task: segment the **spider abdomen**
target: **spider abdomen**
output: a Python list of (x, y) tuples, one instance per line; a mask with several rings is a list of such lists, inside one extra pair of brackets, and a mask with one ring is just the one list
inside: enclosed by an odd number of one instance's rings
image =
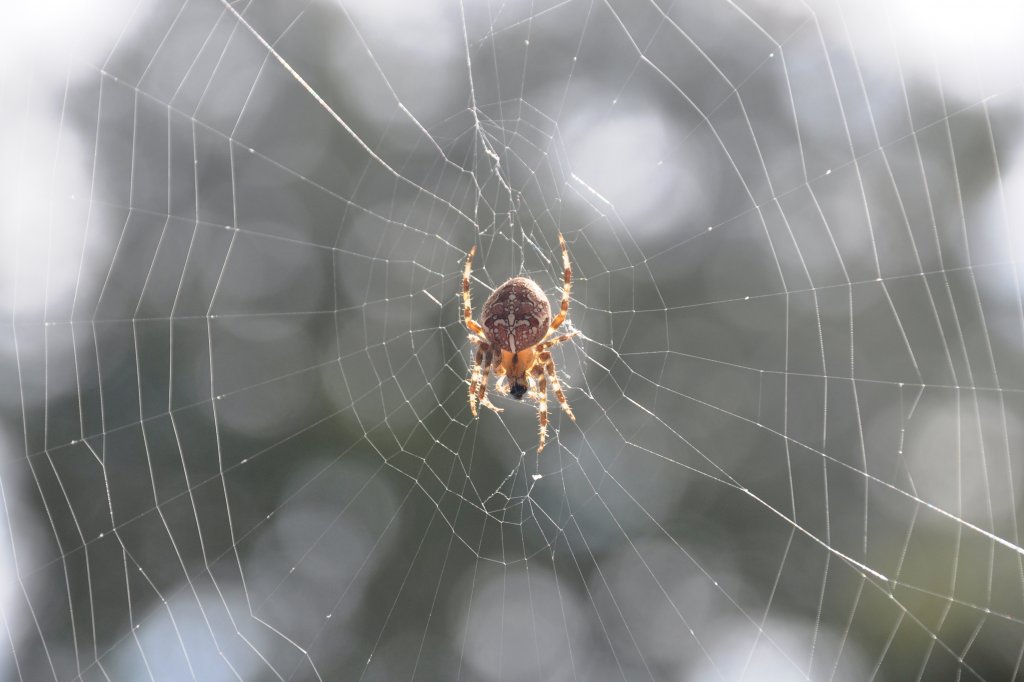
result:
[(493, 291), (484, 304), (481, 323), (489, 342), (504, 350), (514, 353), (527, 349), (539, 343), (548, 332), (551, 321), (551, 312), (549, 303), (541, 288), (532, 280), (521, 276), (510, 279)]

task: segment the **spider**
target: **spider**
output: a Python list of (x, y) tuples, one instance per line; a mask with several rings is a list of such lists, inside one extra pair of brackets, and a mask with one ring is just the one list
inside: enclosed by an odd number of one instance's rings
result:
[(470, 330), (469, 340), (477, 346), (469, 383), (469, 403), (472, 415), (476, 418), (478, 403), (496, 412), (502, 412), (487, 397), (488, 374), (493, 371), (496, 377), (495, 390), (521, 400), (527, 393), (538, 401), (539, 435), (538, 453), (545, 447), (548, 417), (547, 402), (547, 386), (548, 376), (561, 407), (574, 422), (575, 417), (560, 386), (550, 348), (575, 336), (577, 331), (549, 338), (566, 320), (570, 297), (571, 269), (566, 242), (559, 233), (564, 273), (560, 313), (552, 320), (549, 302), (538, 283), (524, 277), (512, 277), (494, 290), (484, 304), (479, 324), (473, 319), (470, 300), (470, 278), (475, 245), (469, 251), (463, 272), (462, 287), (465, 326)]

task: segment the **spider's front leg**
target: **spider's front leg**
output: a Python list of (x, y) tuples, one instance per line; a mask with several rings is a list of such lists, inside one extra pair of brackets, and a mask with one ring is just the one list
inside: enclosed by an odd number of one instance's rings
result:
[(563, 288), (559, 314), (551, 322), (550, 329), (555, 330), (565, 321), (569, 308), (572, 273), (567, 246), (563, 236), (559, 233), (559, 239), (563, 265)]
[(500, 354), (495, 357), (495, 364), (493, 371), (496, 378), (493, 388), (496, 392), (502, 395), (509, 395), (509, 390), (505, 368), (501, 364)]
[(480, 324), (473, 320), (470, 293), (470, 282), (473, 257), (476, 251), (475, 244), (468, 253), (464, 268), (462, 282), (462, 292), (463, 306), (464, 324), (472, 333), (481, 337), (484, 335), (484, 331)]

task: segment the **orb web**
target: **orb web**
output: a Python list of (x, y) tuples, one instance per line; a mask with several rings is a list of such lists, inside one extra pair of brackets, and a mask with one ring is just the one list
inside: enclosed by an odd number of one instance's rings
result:
[[(349, 680), (1012, 679), (1024, 655), (1024, 559), (1019, 527), (1024, 420), (1024, 307), (1021, 289), (1021, 107), (1019, 11), (997, 3), (961, 11), (916, 3), (452, 2), (141, 2), (15, 10), (0, 65), (3, 98), (0, 449), (3, 678), (23, 680)], [(474, 306), (509, 277), (529, 277), (558, 302), (563, 281), (558, 234), (566, 236), (574, 274), (566, 342), (552, 349), (575, 423), (550, 403), (549, 444), (538, 457), (536, 406), (490, 393), (500, 411), (470, 416), (466, 387), (473, 350), (461, 318), (461, 266), (474, 245)]]

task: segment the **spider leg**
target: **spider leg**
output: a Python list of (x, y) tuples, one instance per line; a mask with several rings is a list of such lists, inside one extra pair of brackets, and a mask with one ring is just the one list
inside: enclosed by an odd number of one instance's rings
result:
[(486, 344), (480, 343), (476, 352), (471, 370), (469, 390), (469, 402), (471, 413), (475, 418), (477, 415), (477, 387), (481, 384), (482, 370), (481, 364), (484, 358)]
[(539, 427), (539, 445), (537, 450), (538, 454), (542, 451), (546, 443), (546, 438), (548, 418), (547, 397), (547, 387), (546, 374), (543, 366), (537, 364), (532, 371), (533, 376), (537, 379), (537, 395), (539, 403), (538, 409)]
[(542, 353), (554, 346), (564, 342), (574, 337), (580, 333), (578, 329), (571, 332), (542, 342), (537, 347), (538, 353)]
[(475, 244), (469, 251), (465, 264), (462, 281), (462, 293), (464, 312), (464, 321), (467, 328), (475, 334), (484, 337), (484, 330), (472, 317), (470, 293), (470, 280), (472, 260), (476, 250)]
[(557, 329), (566, 319), (570, 300), (571, 274), (571, 266), (566, 243), (561, 233), (559, 233), (559, 240), (562, 254), (564, 282), (563, 286), (560, 311), (558, 315), (553, 319), (550, 325), (551, 330)]
[(482, 365), (482, 375), (477, 392), (476, 398), (479, 403), (497, 413), (503, 412), (503, 408), (499, 408), (492, 404), (487, 395), (488, 377), (494, 363), (494, 352), (488, 347), (484, 354)]
[(494, 358), (493, 372), (496, 378), (493, 389), (500, 394), (507, 395), (509, 392), (507, 381), (506, 370), (502, 365), (502, 361), (500, 352), (496, 352)]
[(544, 352), (539, 355), (539, 361), (544, 363), (545, 372), (551, 377), (551, 381), (552, 387), (559, 402), (561, 407), (572, 420), (575, 421), (575, 417), (567, 400), (563, 392), (558, 378), (555, 364), (550, 352)]

